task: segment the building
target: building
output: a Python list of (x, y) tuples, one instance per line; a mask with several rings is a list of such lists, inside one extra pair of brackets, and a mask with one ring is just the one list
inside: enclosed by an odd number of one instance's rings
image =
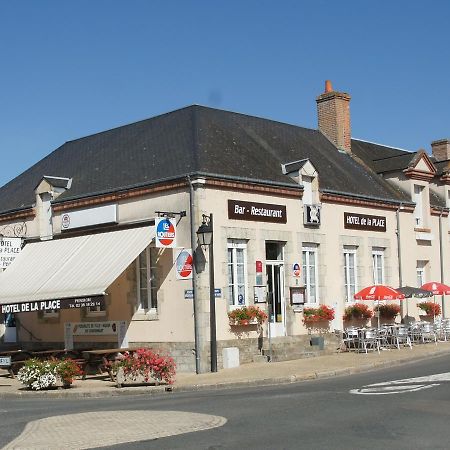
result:
[[(25, 244), (20, 254), (0, 276), (0, 302), (4, 313), (14, 313), (18, 341), (27, 346), (81, 346), (129, 344), (162, 348), (174, 355), (180, 370), (209, 371), (211, 341), (217, 340), (219, 367), (223, 348), (238, 346), (242, 363), (258, 356), (269, 335), (279, 358), (297, 357), (311, 349), (308, 331), (303, 324), (303, 307), (325, 304), (335, 308), (336, 316), (331, 328), (342, 329), (342, 312), (359, 289), (374, 284), (419, 286), (426, 281), (450, 281), (450, 246), (449, 223), (450, 191), (450, 140), (433, 141), (431, 157), (423, 150), (412, 152), (351, 138), (349, 95), (332, 89), (328, 81), (324, 93), (317, 97), (318, 131), (261, 118), (196, 105), (66, 143), (0, 189), (0, 234), (21, 237)], [(231, 327), (226, 312), (242, 305), (255, 303), (270, 313), (269, 326)], [(213, 262), (207, 247), (198, 246), (196, 234), (201, 224), (213, 214)], [(210, 266), (214, 268), (216, 338), (210, 336)], [(171, 218), (162, 231), (167, 240), (165, 247), (155, 246), (155, 219)], [(402, 304), (402, 317), (419, 317), (415, 300)], [(196, 257), (193, 269), (189, 265), (193, 248)], [(172, 232), (176, 234), (176, 248), (171, 248)]]

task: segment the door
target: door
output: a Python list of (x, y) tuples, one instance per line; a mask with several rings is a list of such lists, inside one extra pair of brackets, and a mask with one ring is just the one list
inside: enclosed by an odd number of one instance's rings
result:
[(283, 244), (278, 243), (266, 242), (266, 272), (268, 299), (269, 315), (269, 321), (270, 333), (272, 337), (283, 336), (285, 335), (285, 310), (284, 287), (284, 272), (283, 249)]

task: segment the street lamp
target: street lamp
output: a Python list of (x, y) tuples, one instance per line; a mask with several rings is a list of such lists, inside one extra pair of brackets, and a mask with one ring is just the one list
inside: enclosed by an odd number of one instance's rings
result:
[(200, 246), (209, 246), (209, 270), (210, 292), (210, 342), (211, 364), (211, 372), (217, 372), (217, 350), (216, 327), (215, 297), (214, 274), (213, 236), (213, 235), (213, 214), (208, 215), (202, 215), (202, 223), (197, 231), (198, 241)]

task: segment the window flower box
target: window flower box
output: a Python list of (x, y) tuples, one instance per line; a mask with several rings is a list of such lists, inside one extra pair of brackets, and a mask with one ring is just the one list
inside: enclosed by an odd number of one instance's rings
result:
[(243, 306), (245, 307), (235, 309), (229, 312), (228, 313), (229, 322), (230, 326), (242, 326), (255, 325), (259, 326), (266, 321), (268, 317), (266, 313), (259, 308), (255, 306)]

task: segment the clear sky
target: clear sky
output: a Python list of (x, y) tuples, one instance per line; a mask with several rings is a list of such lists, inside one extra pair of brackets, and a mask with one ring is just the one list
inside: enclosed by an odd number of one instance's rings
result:
[(4, 184), (67, 141), (146, 118), (195, 103), (259, 116), (312, 128), (317, 128), (315, 97), (323, 92), (325, 79), (331, 79), (334, 89), (350, 93), (353, 137), (413, 150), (424, 148), (429, 151), (431, 141), (450, 136), (450, 2), (446, 0), (421, 1), (409, 0), (296, 0), (119, 0), (0, 0), (0, 146), (1, 156), (0, 185)]

